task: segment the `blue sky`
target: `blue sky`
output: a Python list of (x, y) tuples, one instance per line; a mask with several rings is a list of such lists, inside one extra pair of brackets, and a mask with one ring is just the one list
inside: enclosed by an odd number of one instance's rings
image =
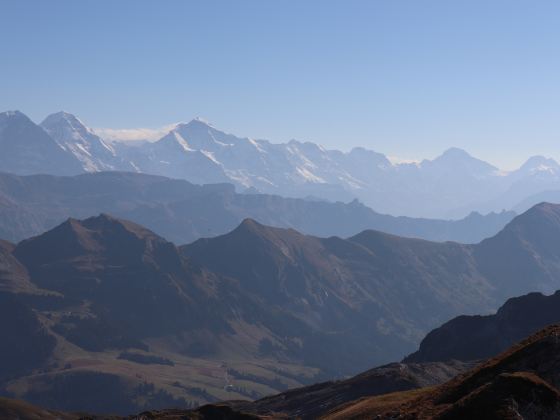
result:
[(465, 1), (393, 0), (269, 1), (109, 0), (0, 0), (0, 110), (19, 109), (37, 121), (60, 108), (75, 113), (91, 126), (108, 128), (156, 127), (201, 116), (216, 126), (237, 134), (280, 141), (298, 138), (345, 150), (360, 145), (401, 158), (433, 157), (448, 147), (457, 146), (506, 169), (518, 165), (530, 155), (539, 154), (560, 158), (560, 1), (474, 0)]

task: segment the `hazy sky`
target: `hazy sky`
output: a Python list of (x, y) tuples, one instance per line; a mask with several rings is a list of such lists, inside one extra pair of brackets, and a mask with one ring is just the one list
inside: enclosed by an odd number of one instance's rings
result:
[(433, 157), (450, 146), (458, 146), (505, 169), (515, 166), (532, 154), (560, 157), (560, 1), (474, 0), (463, 1), (391, 0), (196, 1), (84, 0), (0, 0), (0, 110), (19, 109), (38, 122), (48, 113), (62, 109), (73, 112), (91, 126), (115, 128), (154, 128), (200, 116), (231, 133), (276, 141), (308, 140), (345, 150), (358, 145), (403, 158)]

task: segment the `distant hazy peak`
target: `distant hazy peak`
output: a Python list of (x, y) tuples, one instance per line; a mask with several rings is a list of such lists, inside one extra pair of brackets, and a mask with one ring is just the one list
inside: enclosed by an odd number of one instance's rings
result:
[(560, 166), (557, 161), (552, 158), (548, 158), (544, 156), (540, 155), (530, 157), (520, 168), (519, 171), (543, 170), (555, 170), (560, 169)]
[(443, 152), (441, 155), (432, 160), (423, 160), (420, 165), (422, 167), (445, 168), (451, 170), (459, 170), (461, 167), (468, 168), (471, 173), (476, 176), (482, 176), (488, 173), (492, 173), (500, 170), (487, 162), (474, 157), (464, 150), (456, 147), (452, 147)]
[(484, 164), (488, 166), (493, 166), (486, 162), (474, 157), (466, 151), (457, 147), (453, 147), (446, 150), (439, 156), (432, 160), (432, 162), (455, 162), (468, 161), (479, 162)]
[(440, 157), (453, 158), (473, 158), (468, 152), (463, 149), (456, 147), (451, 147), (446, 150), (442, 153)]

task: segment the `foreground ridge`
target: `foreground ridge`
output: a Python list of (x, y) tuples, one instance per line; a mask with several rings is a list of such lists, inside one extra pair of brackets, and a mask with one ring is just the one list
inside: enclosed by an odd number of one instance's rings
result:
[(560, 325), (554, 325), (545, 328), (476, 368), (436, 388), (422, 390), (417, 398), (410, 398), (411, 394), (404, 393), (391, 395), (391, 402), (387, 404), (388, 397), (375, 397), (352, 403), (331, 412), (325, 417), (331, 419), (354, 418), (363, 418), (367, 416), (379, 416), (379, 418), (427, 419), (431, 418), (450, 419), (468, 419), (484, 413), (484, 418), (493, 419), (515, 418), (534, 419), (555, 419), (560, 415), (560, 393), (558, 389), (560, 382)]

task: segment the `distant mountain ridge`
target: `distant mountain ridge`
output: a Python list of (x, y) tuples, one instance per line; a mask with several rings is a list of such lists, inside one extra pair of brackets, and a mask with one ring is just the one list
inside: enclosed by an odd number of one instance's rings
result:
[(226, 133), (199, 119), (177, 125), (158, 141), (134, 146), (122, 143), (114, 146), (105, 142), (73, 115), (62, 112), (48, 116), (39, 127), (18, 112), (4, 112), (0, 116), (0, 154), (7, 157), (0, 161), (0, 170), (20, 174), (71, 174), (104, 170), (134, 171), (182, 179), (201, 184), (226, 182), (234, 184), (240, 191), (248, 190), (291, 197), (313, 196), (334, 201), (349, 201), (355, 198), (383, 213), (421, 217), (460, 218), (475, 210), (485, 213), (510, 209), (529, 196), (548, 190), (560, 189), (560, 165), (553, 160), (539, 156), (532, 157), (517, 170), (507, 173), (456, 148), (451, 148), (435, 159), (414, 163), (394, 164), (383, 154), (361, 148), (354, 148), (348, 153), (326, 149), (314, 143), (294, 141), (276, 144), (268, 141), (237, 137)]
[(252, 218), (266, 225), (281, 227), (291, 227), (301, 232), (323, 237), (334, 236), (347, 237), (367, 229), (373, 229), (408, 237), (417, 237), (438, 241), (451, 240), (466, 243), (475, 243), (498, 232), (516, 215), (511, 212), (483, 215), (473, 213), (463, 220), (451, 221), (394, 217), (377, 213), (356, 200), (350, 203), (285, 198), (273, 195), (236, 193), (230, 184), (194, 185), (186, 181), (136, 173), (100, 172), (69, 177), (58, 177), (39, 175), (23, 177), (0, 173), (0, 237), (15, 242), (41, 233), (54, 227), (70, 217), (82, 219), (105, 212), (144, 225), (174, 243), (188, 243), (200, 238), (228, 233), (246, 218)]

